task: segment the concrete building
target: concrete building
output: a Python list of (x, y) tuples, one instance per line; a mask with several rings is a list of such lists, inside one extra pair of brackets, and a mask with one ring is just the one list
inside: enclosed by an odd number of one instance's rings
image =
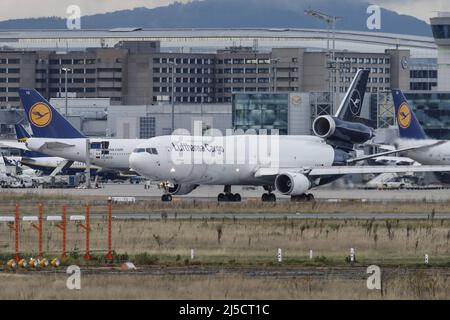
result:
[[(124, 106), (112, 105), (108, 110), (107, 126), (110, 137), (121, 138), (135, 138), (146, 139), (151, 137), (171, 134), (171, 121), (172, 117), (170, 104), (162, 103), (154, 105), (146, 105)], [(174, 118), (175, 128), (186, 130), (192, 134), (196, 129), (199, 134), (203, 133), (210, 134), (209, 129), (214, 129), (218, 130), (225, 135), (227, 129), (232, 129), (231, 112), (231, 104), (179, 104), (175, 106)]]

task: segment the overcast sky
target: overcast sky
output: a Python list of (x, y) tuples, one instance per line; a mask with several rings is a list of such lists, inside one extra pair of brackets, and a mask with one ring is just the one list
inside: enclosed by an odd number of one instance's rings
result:
[[(83, 14), (90, 14), (108, 12), (124, 9), (129, 9), (137, 7), (146, 7), (151, 8), (171, 3), (175, 0), (0, 0), (0, 20), (30, 17), (55, 16), (66, 17), (66, 10), (69, 5), (76, 4), (80, 6)], [(395, 11), (402, 14), (412, 15), (429, 23), (429, 17), (434, 16), (436, 11), (450, 11), (450, 0), (368, 0), (371, 2)], [(192, 0), (178, 0), (178, 2), (188, 2)]]

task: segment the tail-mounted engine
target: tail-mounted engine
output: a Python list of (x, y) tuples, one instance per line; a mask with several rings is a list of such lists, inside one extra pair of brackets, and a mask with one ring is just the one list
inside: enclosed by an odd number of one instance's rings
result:
[(333, 142), (339, 146), (352, 149), (354, 144), (361, 144), (373, 138), (374, 132), (372, 128), (365, 124), (356, 122), (351, 122), (327, 115), (320, 116), (314, 120), (312, 127), (314, 134), (319, 137), (328, 140), (333, 144)]

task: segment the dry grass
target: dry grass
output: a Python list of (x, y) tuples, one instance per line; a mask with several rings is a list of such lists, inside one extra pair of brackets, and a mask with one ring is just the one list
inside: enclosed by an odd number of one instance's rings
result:
[[(430, 256), (430, 264), (447, 266), (450, 256), (450, 221), (442, 220), (406, 221), (392, 220), (382, 221), (368, 220), (364, 221), (320, 220), (238, 220), (227, 219), (223, 220), (212, 220), (122, 221), (113, 223), (113, 248), (119, 254), (131, 256), (144, 253), (154, 256), (163, 264), (181, 264), (190, 257), (191, 248), (196, 250), (195, 262), (209, 264), (236, 263), (240, 264), (269, 263), (276, 262), (277, 248), (282, 248), (285, 263), (298, 264), (310, 263), (308, 256), (311, 248), (314, 252), (314, 257), (325, 257), (312, 262), (328, 265), (345, 264), (345, 258), (349, 253), (350, 248), (355, 248), (358, 261), (363, 264), (374, 263), (384, 265), (405, 264), (409, 265), (422, 264), (426, 253)], [(44, 226), (44, 251), (48, 254), (57, 254), (61, 247), (61, 233), (54, 223), (46, 222)], [(95, 251), (107, 249), (107, 221), (92, 221), (91, 226), (91, 250)], [(68, 251), (73, 251), (83, 254), (85, 245), (85, 231), (73, 221), (68, 226)], [(31, 222), (21, 222), (21, 228), (23, 233), (20, 246), (22, 253), (33, 254), (37, 249), (37, 233), (31, 226)], [(4, 222), (0, 226), (0, 254), (11, 254), (14, 249), (14, 234)]]
[(384, 290), (367, 290), (366, 280), (321, 280), (304, 277), (275, 279), (277, 278), (258, 278), (246, 277), (238, 274), (211, 276), (150, 276), (128, 275), (113, 276), (109, 275), (81, 276), (81, 290), (69, 291), (65, 285), (66, 279), (65, 275), (45, 276), (25, 276), (6, 274), (0, 274), (3, 290), (0, 291), (0, 299), (149, 299), (444, 299), (448, 298), (450, 291), (449, 282), (444, 280), (437, 274), (426, 274), (419, 272), (406, 276), (395, 276), (383, 281)]

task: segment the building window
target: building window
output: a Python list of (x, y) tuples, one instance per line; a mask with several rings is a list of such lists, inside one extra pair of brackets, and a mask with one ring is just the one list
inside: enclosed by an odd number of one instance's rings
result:
[(154, 137), (155, 137), (155, 117), (140, 117), (140, 133), (139, 135), (140, 139), (148, 139)]

